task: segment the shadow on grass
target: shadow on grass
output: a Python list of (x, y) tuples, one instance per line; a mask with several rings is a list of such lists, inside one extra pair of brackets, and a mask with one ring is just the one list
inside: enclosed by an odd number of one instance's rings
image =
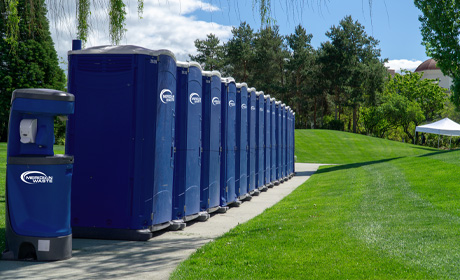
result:
[(300, 172), (295, 172), (295, 176), (311, 176), (315, 173), (317, 172), (315, 171), (302, 171)]
[(337, 165), (325, 168), (322, 168), (317, 171), (316, 170), (316, 174), (326, 173), (331, 172), (343, 170), (352, 169), (370, 165), (377, 164), (399, 159), (404, 157), (393, 157), (395, 158), (390, 158), (379, 160), (374, 161), (370, 161), (355, 163), (349, 164)]
[(425, 157), (437, 155), (448, 153), (456, 152), (460, 152), (460, 150), (441, 150), (439, 151), (438, 151), (426, 154), (420, 155), (417, 157)]

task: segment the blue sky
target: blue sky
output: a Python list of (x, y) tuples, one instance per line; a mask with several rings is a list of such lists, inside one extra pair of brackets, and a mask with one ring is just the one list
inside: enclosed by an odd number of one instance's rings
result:
[[(313, 35), (312, 43), (314, 47), (319, 47), (321, 43), (327, 41), (325, 34), (333, 25), (337, 25), (346, 15), (350, 15), (364, 25), (367, 33), (380, 41), (380, 47), (382, 51), (382, 57), (390, 60), (389, 66), (397, 70), (404, 68), (412, 70), (420, 63), (428, 58), (425, 53), (425, 48), (421, 45), (420, 24), (418, 20), (420, 12), (414, 5), (412, 1), (380, 0), (373, 0), (371, 17), (368, 0), (321, 0), (322, 4), (318, 4), (318, 0), (272, 0), (273, 7), (271, 16), (280, 28), (280, 32), (284, 35), (293, 33), (296, 25), (301, 24)], [(195, 52), (193, 41), (198, 38), (203, 39), (209, 33), (214, 33), (224, 42), (231, 37), (231, 27), (239, 25), (241, 21), (246, 21), (255, 29), (260, 28), (260, 18), (257, 10), (253, 10), (252, 1), (236, 0), (145, 0), (145, 7), (143, 19), (137, 18), (136, 5), (137, 1), (130, 0), (129, 13), (126, 27), (128, 31), (122, 43), (127, 44), (132, 44), (154, 49), (164, 48), (171, 49), (181, 61), (188, 58), (188, 54)], [(74, 18), (70, 17), (66, 23), (58, 23), (57, 28), (52, 29), (53, 36), (60, 56), (65, 57), (72, 38), (75, 37)], [(98, 45), (109, 44), (104, 25), (95, 21), (87, 47)], [(294, 6), (286, 7), (286, 3), (298, 3)], [(92, 14), (98, 14), (97, 10)]]

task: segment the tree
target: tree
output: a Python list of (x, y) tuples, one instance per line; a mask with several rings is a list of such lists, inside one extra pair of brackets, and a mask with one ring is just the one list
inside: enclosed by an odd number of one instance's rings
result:
[[(13, 90), (20, 88), (48, 88), (60, 90), (65, 90), (65, 74), (58, 64), (58, 59), (49, 30), (49, 23), (45, 16), (46, 15), (45, 0), (18, 0), (18, 6), (17, 13), (19, 20), (18, 38), (15, 49), (11, 49), (9, 43), (5, 40), (0, 40), (0, 59), (2, 62), (0, 65), (0, 109), (0, 141), (6, 141), (11, 97)], [(6, 16), (4, 13), (0, 18), (0, 31), (2, 39), (6, 37), (7, 29), (5, 24)]]
[(456, 106), (460, 107), (460, 68), (457, 66), (460, 65), (460, 1), (454, 0), (414, 0), (415, 5), (422, 11), (423, 15), (418, 18), (422, 24), (421, 31), (423, 39), (423, 44), (426, 47), (427, 55), (431, 57), (437, 61), (437, 65), (444, 74), (453, 78), (452, 92), (451, 99)]
[(252, 28), (246, 22), (242, 22), (238, 28), (234, 27), (232, 30), (233, 37), (228, 41), (226, 45), (227, 55), (227, 62), (230, 67), (230, 71), (232, 72), (232, 76), (237, 80), (244, 81), (248, 81), (252, 60), (253, 62), (254, 50), (254, 33)]
[[(331, 42), (322, 44), (323, 52), (324, 56), (322, 60), (328, 70), (331, 71), (331, 79), (334, 79), (334, 91), (336, 106), (340, 107), (343, 104), (352, 108), (353, 112), (353, 132), (357, 133), (357, 123), (358, 111), (362, 103), (366, 101), (366, 97), (372, 97), (376, 91), (380, 90), (379, 85), (382, 85), (386, 74), (383, 63), (380, 59), (380, 49), (377, 48), (379, 41), (367, 35), (362, 25), (357, 21), (353, 21), (352, 16), (347, 16), (341, 20), (339, 26), (334, 26), (325, 34), (330, 38)], [(346, 98), (341, 98), (341, 95)]]
[(403, 71), (403, 75), (397, 74), (386, 82), (384, 91), (376, 100), (375, 104), (368, 107), (363, 110), (364, 125), (368, 133), (382, 137), (385, 133), (391, 129), (395, 130), (399, 128), (404, 132), (405, 136), (413, 141), (415, 136), (414, 131), (415, 127), (425, 121), (431, 121), (439, 117), (444, 107), (447, 96), (446, 90), (440, 87), (436, 80), (426, 79), (421, 80), (423, 74)]
[(250, 77), (249, 83), (266, 94), (268, 94), (284, 102), (288, 101), (285, 95), (286, 91), (285, 87), (286, 85), (285, 70), (286, 60), (289, 54), (286, 49), (283, 36), (279, 35), (279, 26), (270, 26), (260, 29), (254, 40), (254, 54), (252, 63), (253, 67)]
[(447, 95), (447, 91), (438, 85), (438, 81), (430, 79), (422, 79), (423, 73), (416, 73), (408, 71), (402, 71), (403, 75), (397, 74), (386, 84), (386, 93), (396, 93), (400, 95), (405, 96), (408, 100), (417, 102), (419, 104), (426, 121), (432, 121), (440, 116), (441, 111), (443, 110)]
[(315, 55), (314, 50), (311, 44), (312, 34), (307, 34), (306, 30), (299, 24), (295, 29), (295, 33), (286, 37), (286, 40), (291, 51), (289, 59), (286, 67), (289, 74), (289, 88), (292, 93), (290, 100), (294, 109), (297, 113), (299, 117), (299, 121), (305, 116), (308, 109), (308, 98), (313, 96), (314, 111), (313, 122), (316, 127), (316, 100), (313, 94), (312, 85), (315, 79), (314, 73), (315, 63)]
[(195, 46), (197, 49), (198, 54), (195, 56), (190, 54), (189, 56), (191, 60), (199, 62), (204, 69), (212, 71), (214, 70), (218, 70), (222, 71), (225, 64), (224, 59), (225, 52), (224, 46), (220, 45), (220, 40), (213, 34), (208, 34), (207, 39), (203, 40), (198, 40), (200, 39), (195, 40)]

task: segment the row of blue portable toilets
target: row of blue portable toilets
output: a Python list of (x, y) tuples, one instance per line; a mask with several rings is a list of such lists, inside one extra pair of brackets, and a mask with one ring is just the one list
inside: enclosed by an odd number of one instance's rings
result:
[[(287, 106), (243, 83), (237, 85), (233, 78), (221, 78), (218, 71), (202, 71), (200, 64), (176, 62), (174, 54), (166, 50), (156, 51), (135, 46), (100, 46), (81, 50), (77, 48), (69, 52), (69, 72), (68, 93), (32, 89), (18, 90), (13, 93), (8, 137), (6, 225), (7, 249), (2, 258), (21, 258), (21, 252), (34, 251), (36, 246), (43, 259), (61, 259), (71, 257), (71, 237), (113, 239), (130, 240), (146, 240), (152, 237), (154, 232), (165, 228), (182, 229), (189, 220), (207, 220), (212, 212), (225, 212), (229, 206), (236, 206), (267, 188), (289, 179), (294, 173), (294, 112)], [(53, 119), (54, 115), (68, 115), (65, 156), (56, 156), (53, 150)], [(49, 248), (56, 247), (66, 248), (56, 253)], [(71, 202), (70, 214), (65, 210), (69, 205), (68, 198)]]
[(287, 106), (243, 83), (237, 85), (233, 78), (221, 78), (218, 71), (203, 71), (198, 63), (177, 63), (172, 52), (165, 50), (156, 51), (134, 46), (102, 46), (69, 52), (69, 91), (75, 95), (75, 114), (69, 118), (65, 153), (75, 156), (72, 184), (71, 223), (74, 237), (139, 240), (152, 238), (152, 232), (166, 228), (179, 229), (185, 227), (185, 222), (195, 219), (206, 220), (213, 211), (226, 211), (229, 206), (236, 205), (265, 189), (291, 177), (294, 172), (294, 112)]

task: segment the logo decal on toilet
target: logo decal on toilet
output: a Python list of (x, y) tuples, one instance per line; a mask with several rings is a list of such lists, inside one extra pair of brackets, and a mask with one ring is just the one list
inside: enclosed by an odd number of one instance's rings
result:
[(49, 176), (44, 173), (40, 171), (25, 171), (27, 172), (23, 172), (20, 177), (23, 182), (27, 184), (50, 183), (53, 183), (53, 176)]
[(199, 93), (192, 93), (189, 98), (190, 103), (193, 105), (199, 103), (201, 103), (201, 99), (199, 95), (197, 94)]
[(218, 97), (214, 97), (212, 100), (212, 104), (215, 105), (220, 105), (221, 103), (220, 99)]
[(175, 100), (173, 93), (168, 89), (163, 89), (160, 94), (160, 98), (161, 102), (166, 104), (167, 103), (172, 102), (176, 101)]

